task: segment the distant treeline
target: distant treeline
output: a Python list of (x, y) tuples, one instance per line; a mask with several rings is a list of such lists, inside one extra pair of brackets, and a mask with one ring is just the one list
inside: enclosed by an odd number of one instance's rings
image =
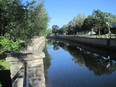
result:
[(67, 24), (63, 26), (60, 28), (59, 29), (58, 25), (53, 25), (53, 31), (51, 31), (55, 34), (59, 34), (63, 35), (61, 34), (73, 35), (81, 33), (81, 34), (84, 33), (82, 34), (89, 32), (95, 32), (95, 34), (99, 35), (103, 34), (101, 35), (108, 33), (115, 33), (116, 35), (116, 15), (112, 15), (112, 14), (107, 12), (103, 12), (100, 10), (94, 10), (92, 14), (93, 15), (90, 15), (86, 17), (84, 14), (80, 13), (75, 17)]

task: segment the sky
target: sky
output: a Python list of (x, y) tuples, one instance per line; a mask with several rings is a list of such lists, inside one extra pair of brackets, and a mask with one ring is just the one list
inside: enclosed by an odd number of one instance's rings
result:
[[(116, 15), (116, 0), (44, 0), (44, 4), (45, 8), (47, 11), (50, 18), (49, 24), (48, 27), (51, 28), (53, 24), (54, 25), (59, 25), (57, 26), (61, 27), (69, 22), (76, 16), (80, 13), (83, 13), (85, 16), (92, 15), (93, 10), (97, 10), (98, 9), (104, 12), (109, 12), (113, 14), (114, 15)], [(37, 0), (38, 2), (41, 0)], [(27, 0), (29, 1), (31, 0)]]

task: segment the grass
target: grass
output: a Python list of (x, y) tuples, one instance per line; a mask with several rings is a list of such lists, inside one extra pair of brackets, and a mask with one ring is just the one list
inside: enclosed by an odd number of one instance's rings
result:
[(2, 87), (1, 82), (0, 83), (0, 87)]
[(110, 34), (107, 34), (103, 35), (83, 35), (79, 37), (81, 37), (94, 38), (116, 38), (116, 34), (112, 34), (108, 35)]
[(0, 60), (0, 70), (6, 70), (10, 69), (10, 64), (4, 60)]

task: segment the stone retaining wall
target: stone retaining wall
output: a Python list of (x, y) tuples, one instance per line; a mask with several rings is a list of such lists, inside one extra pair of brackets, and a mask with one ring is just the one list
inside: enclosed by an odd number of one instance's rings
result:
[(38, 37), (31, 39), (31, 40), (27, 46), (27, 49), (24, 51), (19, 52), (15, 52), (11, 53), (7, 56), (6, 61), (8, 61), (10, 64), (11, 79), (15, 76), (18, 71), (20, 70), (20, 72), (18, 78), (16, 78), (16, 80), (12, 83), (12, 87), (23, 87), (24, 70), (24, 65), (23, 67), (24, 62), (27, 62), (28, 69), (29, 83), (30, 86), (28, 87), (45, 87), (44, 69), (43, 59), (45, 56), (44, 52), (42, 51), (45, 45), (45, 38), (43, 37)]
[(109, 39), (107, 38), (91, 38), (79, 37), (65, 36), (51, 36), (47, 37), (50, 38), (62, 40), (66, 40), (73, 41), (78, 43), (85, 44), (93, 46), (99, 46), (97, 47), (107, 48), (111, 49), (116, 50), (116, 39), (114, 38)]

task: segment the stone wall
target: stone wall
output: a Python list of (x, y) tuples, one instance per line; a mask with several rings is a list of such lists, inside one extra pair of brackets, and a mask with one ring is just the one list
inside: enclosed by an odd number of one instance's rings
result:
[(108, 48), (114, 50), (116, 50), (116, 38), (109, 38), (111, 39), (105, 38), (92, 38), (80, 37), (66, 36), (50, 36), (46, 38), (58, 39), (61, 40), (66, 40), (79, 43), (88, 45), (93, 46), (101, 47), (104, 48)]
[(27, 45), (27, 49), (24, 51), (19, 52), (15, 52), (11, 53), (7, 56), (6, 61), (10, 62), (10, 70), (11, 74), (11, 78), (12, 80), (14, 76), (16, 76), (17, 71), (19, 75), (18, 76), (14, 81), (13, 79), (12, 87), (23, 87), (24, 71), (24, 62), (27, 62), (28, 72), (29, 79), (29, 83), (30, 87), (45, 87), (44, 69), (43, 59), (45, 56), (45, 55), (42, 50), (43, 50), (43, 49), (45, 45), (45, 38), (43, 37), (38, 37), (31, 39), (31, 42)]

